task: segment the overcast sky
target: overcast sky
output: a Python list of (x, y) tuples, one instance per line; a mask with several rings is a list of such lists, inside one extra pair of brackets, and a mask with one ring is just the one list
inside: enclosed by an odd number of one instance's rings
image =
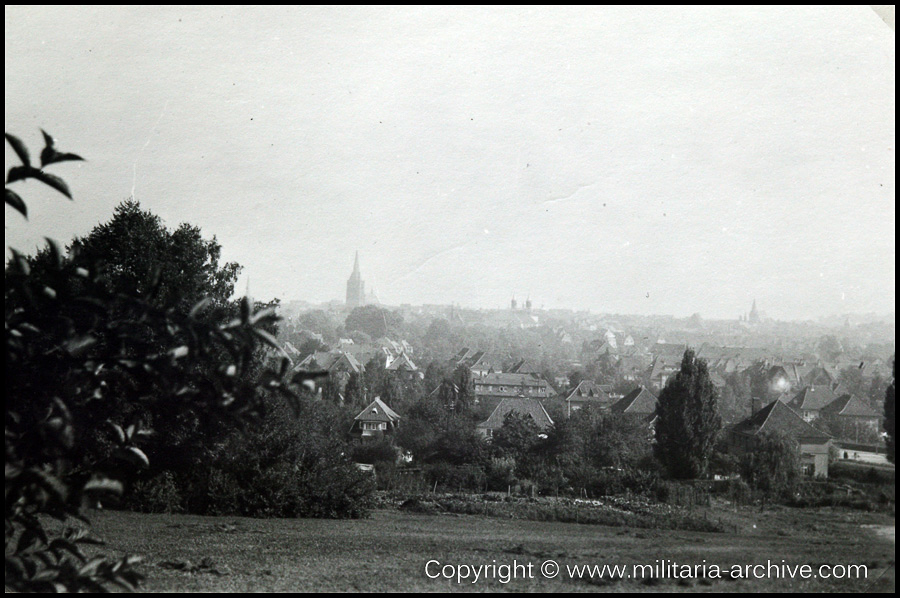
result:
[[(736, 8), (228, 8), (5, 7), (5, 128), (39, 153), (41, 127), (56, 135), (60, 149), (80, 153), (88, 162), (55, 165), (74, 191), (72, 203), (33, 182), (15, 184), (30, 206), (29, 222), (6, 207), (6, 245), (31, 252), (44, 235), (65, 242), (111, 217), (115, 205), (132, 195), (171, 226), (187, 221), (219, 239), (225, 257), (243, 264), (254, 298), (342, 300), (355, 249), (359, 249), (363, 277), (385, 303), (435, 303), (494, 308), (529, 295), (535, 305), (608, 312), (737, 318), (754, 300), (773, 318), (792, 319), (848, 312), (895, 311), (895, 33), (868, 7)], [(7, 146), (6, 168), (17, 163)]]

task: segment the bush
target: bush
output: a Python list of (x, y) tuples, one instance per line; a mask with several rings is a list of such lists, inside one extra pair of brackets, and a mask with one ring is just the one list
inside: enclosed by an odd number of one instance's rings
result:
[(441, 462), (425, 466), (425, 475), (431, 489), (436, 487), (452, 491), (463, 490), (482, 491), (485, 485), (486, 477), (484, 469), (476, 465), (454, 465)]
[(472, 495), (445, 495), (436, 497), (410, 497), (399, 506), (402, 511), (425, 514), (450, 513), (470, 515), (480, 515), (510, 519), (537, 521), (546, 521), (655, 529), (676, 529), (707, 532), (734, 531), (734, 527), (722, 522), (667, 506), (651, 505), (645, 501), (618, 499), (606, 501), (586, 501), (569, 499), (525, 498), (505, 498), (499, 501), (488, 496), (477, 497)]
[(894, 485), (888, 485), (882, 486), (879, 492), (872, 492), (871, 488), (857, 488), (830, 480), (828, 481), (808, 481), (799, 485), (795, 494), (788, 499), (785, 503), (791, 506), (804, 508), (831, 507), (841, 507), (870, 512), (885, 512), (893, 514), (893, 508)]
[(208, 515), (239, 515), (257, 517), (310, 517), (355, 518), (367, 516), (372, 504), (375, 482), (371, 473), (359, 470), (350, 459), (351, 447), (341, 439), (346, 427), (338, 407), (315, 401), (301, 401), (296, 417), (285, 402), (273, 401), (267, 405), (267, 412), (259, 427), (246, 433), (234, 433), (214, 456), (211, 468), (198, 470), (180, 480), (183, 493), (188, 496), (188, 511)]
[(692, 508), (701, 506), (706, 507), (710, 506), (711, 500), (710, 494), (705, 488), (696, 486), (690, 483), (681, 483), (673, 481), (659, 479), (655, 485), (653, 492), (655, 497), (659, 502), (671, 505), (683, 507)]
[(740, 463), (739, 459), (725, 450), (720, 450), (721, 447), (717, 447), (716, 451), (712, 455), (709, 466), (709, 472), (711, 475), (730, 476), (739, 472), (740, 467)]
[(217, 467), (209, 468), (204, 477), (197, 479), (186, 478), (183, 483), (190, 489), (192, 500), (190, 504), (190, 512), (214, 516), (229, 515), (241, 513), (241, 496), (246, 490), (242, 489), (232, 474)]
[(744, 481), (740, 479), (728, 480), (725, 493), (728, 499), (734, 503), (740, 505), (745, 505), (750, 504), (753, 499), (753, 492), (749, 485)]
[(516, 483), (515, 471), (516, 465), (515, 459), (509, 458), (499, 458), (495, 457), (490, 460), (485, 469), (485, 482), (487, 490), (506, 492), (510, 487)]
[(625, 487), (623, 480), (624, 476), (622, 471), (612, 468), (605, 468), (596, 471), (595, 477), (590, 484), (591, 492), (593, 496), (611, 496), (624, 493)]
[(754, 446), (740, 457), (741, 476), (753, 490), (759, 492), (764, 499), (773, 498), (787, 499), (794, 493), (799, 480), (799, 446), (794, 440), (781, 434), (762, 433), (753, 438)]
[(398, 508), (402, 511), (414, 513), (429, 514), (435, 513), (438, 510), (433, 502), (422, 500), (416, 497), (412, 497), (404, 501)]
[(867, 466), (852, 463), (838, 462), (829, 466), (829, 478), (834, 479), (849, 480), (869, 484), (895, 484), (895, 470), (892, 468)]
[(133, 483), (123, 502), (124, 507), (134, 511), (148, 513), (179, 513), (184, 512), (183, 497), (176, 483), (175, 476), (170, 472), (166, 471), (154, 477), (144, 480), (140, 479)]
[(395, 464), (398, 457), (398, 451), (389, 441), (385, 440), (380, 441), (354, 445), (352, 449), (351, 458), (355, 463), (372, 464)]
[(374, 502), (375, 483), (371, 475), (361, 471), (352, 464), (333, 462), (325, 467), (315, 468), (308, 468), (303, 471), (296, 488), (298, 501), (295, 516), (322, 518), (360, 518), (368, 516)]
[(659, 482), (661, 479), (659, 474), (655, 471), (648, 471), (635, 468), (626, 468), (623, 472), (622, 479), (622, 483), (625, 489), (630, 492), (641, 495), (648, 495)]

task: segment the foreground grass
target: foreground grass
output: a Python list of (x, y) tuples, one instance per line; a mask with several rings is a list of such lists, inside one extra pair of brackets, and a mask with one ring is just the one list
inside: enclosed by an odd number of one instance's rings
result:
[[(107, 552), (144, 555), (141, 570), (149, 577), (143, 589), (150, 591), (572, 591), (797, 591), (894, 591), (894, 544), (882, 531), (895, 525), (892, 517), (847, 511), (782, 509), (762, 513), (749, 509), (728, 512), (736, 533), (716, 533), (638, 529), (568, 523), (507, 520), (476, 515), (427, 515), (382, 509), (366, 520), (294, 520), (98, 512), (91, 517), (96, 531), (108, 541)], [(654, 563), (658, 559), (691, 564), (714, 563), (724, 566), (788, 562), (792, 564), (860, 564), (868, 566), (868, 579), (660, 580), (605, 580), (571, 579), (564, 570), (567, 565)], [(432, 558), (444, 564), (533, 564), (533, 579), (516, 579), (504, 584), (492, 579), (471, 583), (427, 578), (424, 565)], [(549, 558), (559, 563), (564, 571), (554, 579), (544, 579), (537, 568)]]

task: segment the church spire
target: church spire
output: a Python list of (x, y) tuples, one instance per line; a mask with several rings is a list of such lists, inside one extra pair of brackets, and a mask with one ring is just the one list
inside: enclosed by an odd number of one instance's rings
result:
[(351, 309), (365, 304), (365, 287), (364, 282), (361, 277), (359, 262), (359, 255), (357, 249), (355, 257), (353, 270), (347, 282), (346, 303)]
[(748, 321), (751, 323), (759, 323), (760, 320), (759, 313), (758, 314), (755, 298), (753, 301), (751, 310), (748, 317)]

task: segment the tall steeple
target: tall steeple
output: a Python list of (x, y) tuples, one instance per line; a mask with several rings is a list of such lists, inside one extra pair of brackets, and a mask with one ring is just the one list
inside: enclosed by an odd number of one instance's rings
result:
[(346, 305), (352, 309), (364, 305), (365, 301), (365, 295), (364, 282), (361, 278), (359, 263), (359, 255), (357, 250), (356, 252), (353, 270), (347, 282), (346, 295)]
[(755, 298), (753, 301), (751, 310), (748, 317), (748, 321), (751, 323), (759, 323), (760, 319), (758, 313)]

